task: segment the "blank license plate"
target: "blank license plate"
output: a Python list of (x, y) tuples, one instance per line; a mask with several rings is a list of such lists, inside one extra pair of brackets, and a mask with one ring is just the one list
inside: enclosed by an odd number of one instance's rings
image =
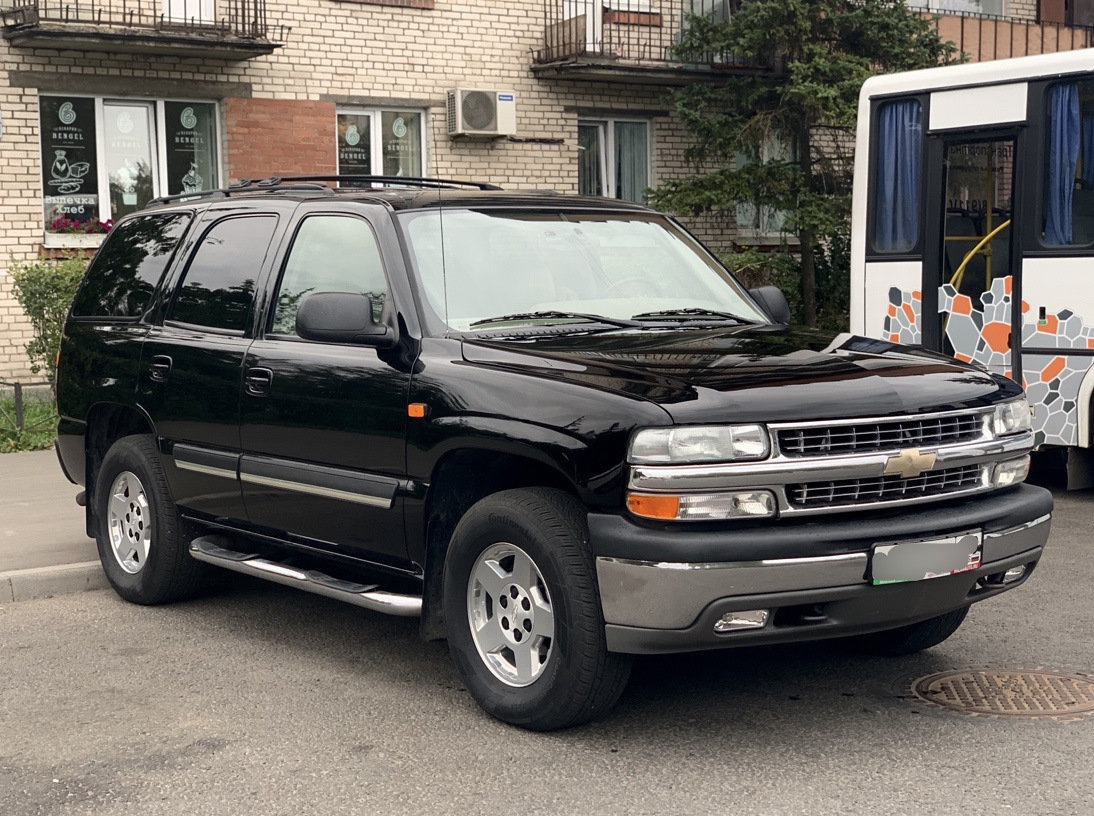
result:
[(982, 536), (980, 530), (944, 538), (879, 545), (874, 548), (871, 564), (872, 584), (878, 585), (929, 579), (951, 575), (978, 569), (981, 564), (981, 552)]

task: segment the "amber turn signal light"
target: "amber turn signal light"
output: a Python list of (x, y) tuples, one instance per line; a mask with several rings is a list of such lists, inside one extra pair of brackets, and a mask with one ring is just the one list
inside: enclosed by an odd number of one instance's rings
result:
[(425, 418), (428, 412), (427, 407), (425, 404), (418, 403), (408, 404), (407, 410), (409, 418)]

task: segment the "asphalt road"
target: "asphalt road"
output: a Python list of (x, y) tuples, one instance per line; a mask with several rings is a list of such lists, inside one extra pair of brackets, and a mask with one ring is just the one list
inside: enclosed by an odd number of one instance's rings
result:
[(0, 815), (62, 814), (229, 816), (236, 814), (748, 814), (1085, 814), (1094, 812), (1094, 715), (1072, 722), (988, 718), (946, 713), (907, 695), (910, 680), (937, 671), (967, 667), (1050, 668), (1094, 674), (1094, 544), (1094, 494), (1060, 495), (1050, 551), (1026, 587), (975, 607), (963, 628), (947, 642), (922, 655), (892, 660), (849, 656), (830, 646), (776, 647), (640, 660), (626, 694), (608, 720), (548, 736), (530, 734), (499, 724), (481, 713), (461, 686), (443, 644), (421, 644), (412, 623), (227, 574), (200, 600), (161, 608), (139, 608), (101, 591), (0, 607)]

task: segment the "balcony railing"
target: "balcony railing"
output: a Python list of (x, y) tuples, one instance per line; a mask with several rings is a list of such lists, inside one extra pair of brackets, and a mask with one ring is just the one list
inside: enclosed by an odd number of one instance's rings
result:
[(1091, 47), (1094, 43), (1094, 31), (1090, 28), (968, 12), (936, 11), (934, 18), (936, 27), (943, 38), (951, 41), (974, 62), (1068, 51)]
[(3, 36), (14, 45), (139, 53), (162, 53), (177, 56), (205, 56), (232, 59), (244, 59), (271, 53), (283, 42), (290, 28), (269, 23), (266, 0), (9, 0), (2, 7)]
[(642, 74), (647, 81), (671, 84), (675, 81), (689, 81), (701, 75), (717, 76), (727, 73), (753, 73), (766, 67), (737, 59), (726, 53), (682, 53), (679, 48), (681, 34), (691, 14), (725, 20), (730, 7), (740, 0), (543, 0), (544, 38), (541, 46), (535, 53), (533, 70), (538, 74), (554, 73), (572, 78), (583, 78), (613, 81), (633, 79)]

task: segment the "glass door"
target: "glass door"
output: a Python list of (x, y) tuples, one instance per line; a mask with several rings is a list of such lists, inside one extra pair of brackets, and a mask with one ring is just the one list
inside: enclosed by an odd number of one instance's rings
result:
[(925, 344), (965, 362), (975, 361), (1004, 376), (1014, 376), (1012, 334), (1014, 324), (1015, 256), (1012, 245), (1016, 231), (1013, 223), (1015, 176), (1016, 139), (1010, 137), (972, 141), (948, 139), (941, 144), (943, 209), (940, 254), (925, 269), (924, 291), (937, 291), (937, 322), (925, 332)]
[(103, 161), (109, 195), (110, 218), (116, 219), (143, 208), (155, 197), (155, 180), (157, 176), (153, 103), (103, 101), (104, 138)]

